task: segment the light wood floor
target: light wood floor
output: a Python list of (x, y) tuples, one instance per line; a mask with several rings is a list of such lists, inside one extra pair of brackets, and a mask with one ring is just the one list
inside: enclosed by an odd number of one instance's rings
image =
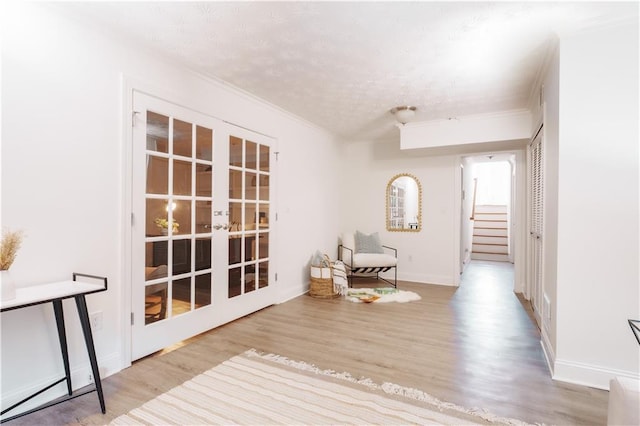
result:
[(196, 337), (170, 351), (143, 359), (127, 369), (104, 380), (107, 414), (101, 416), (95, 393), (14, 421), (9, 424), (103, 424), (192, 377), (249, 348), (282, 355), (319, 366), (370, 378), (377, 382), (387, 381), (423, 390), (440, 399), (464, 406), (485, 408), (498, 415), (517, 418), (528, 422), (564, 425), (606, 424), (608, 392), (552, 381), (543, 358), (539, 332), (531, 318), (528, 302), (520, 300), (512, 291), (513, 274), (511, 265), (505, 263), (474, 261), (466, 270), (460, 288), (402, 282), (398, 287), (419, 293), (423, 300), (404, 304), (355, 304), (341, 299), (325, 300), (302, 296), (280, 305), (273, 306)]

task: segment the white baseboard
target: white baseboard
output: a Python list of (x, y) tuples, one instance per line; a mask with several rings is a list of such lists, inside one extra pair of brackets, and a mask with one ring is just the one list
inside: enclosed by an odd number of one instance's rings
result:
[(550, 373), (553, 378), (554, 373), (555, 357), (555, 353), (545, 329), (543, 328), (541, 335), (541, 344), (544, 356)]
[[(2, 390), (1, 403), (4, 408), (24, 399), (40, 390), (64, 377), (64, 370), (61, 362), (61, 371), (41, 380), (24, 385), (19, 388), (10, 391)], [(21, 413), (58, 398), (67, 394), (66, 382), (62, 382), (38, 396), (2, 416), (5, 418)], [(100, 375), (103, 380), (107, 377), (121, 371), (121, 360), (118, 353), (114, 353), (98, 359), (98, 363)], [(91, 367), (88, 361), (81, 365), (71, 369), (71, 377), (72, 387), (74, 391), (90, 384)], [(100, 412), (100, 408), (97, 394), (95, 394), (96, 412)]]
[(553, 378), (555, 380), (606, 390), (609, 390), (610, 380), (616, 377), (625, 377), (640, 381), (640, 375), (632, 372), (620, 370), (605, 368), (599, 366), (559, 359), (556, 359), (555, 364)]
[(414, 274), (398, 273), (398, 281), (406, 281), (420, 283), (441, 285), (450, 286), (456, 286), (453, 277), (449, 276), (441, 275), (417, 274)]
[(295, 298), (305, 294), (308, 293), (309, 289), (307, 285), (307, 287), (303, 289), (295, 289), (292, 291), (288, 291), (285, 293), (280, 295), (279, 301), (276, 303), (279, 304), (284, 303), (289, 301)]

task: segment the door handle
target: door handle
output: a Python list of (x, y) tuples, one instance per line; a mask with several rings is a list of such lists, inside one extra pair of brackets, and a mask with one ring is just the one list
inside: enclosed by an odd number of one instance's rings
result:
[(223, 229), (223, 225), (221, 224), (215, 224), (212, 226), (214, 230), (218, 230)]

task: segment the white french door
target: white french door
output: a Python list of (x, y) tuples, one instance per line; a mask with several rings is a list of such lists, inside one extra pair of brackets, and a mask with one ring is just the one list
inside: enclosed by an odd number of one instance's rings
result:
[(132, 360), (136, 359), (274, 303), (275, 299), (273, 256), (274, 239), (273, 174), (271, 163), (274, 140), (228, 124), (217, 119), (148, 95), (133, 91), (134, 114), (132, 162), (132, 268), (131, 299), (133, 319), (132, 324)]

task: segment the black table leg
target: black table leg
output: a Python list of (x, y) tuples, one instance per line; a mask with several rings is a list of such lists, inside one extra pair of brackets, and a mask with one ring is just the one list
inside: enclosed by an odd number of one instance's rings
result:
[(104, 398), (96, 356), (94, 344), (91, 330), (89, 317), (84, 294), (75, 296), (75, 299), (79, 317), (83, 332), (91, 366), (95, 385), (103, 415), (106, 412)]
[(65, 372), (66, 381), (68, 390), (68, 395), (72, 395), (73, 390), (72, 389), (70, 367), (68, 354), (68, 350), (65, 327), (62, 300), (53, 300), (53, 304), (61, 350)]

